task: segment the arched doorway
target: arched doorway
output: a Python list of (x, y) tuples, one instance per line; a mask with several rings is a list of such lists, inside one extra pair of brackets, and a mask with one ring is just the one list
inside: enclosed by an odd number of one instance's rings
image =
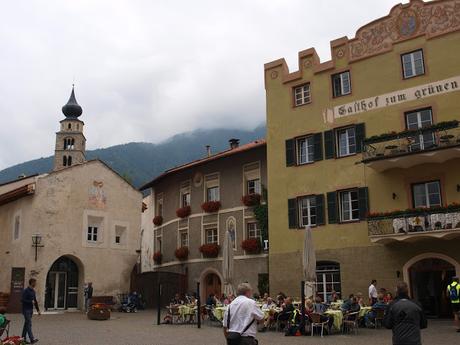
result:
[(77, 263), (69, 257), (65, 256), (62, 256), (54, 262), (48, 272), (46, 281), (45, 296), (45, 309), (56, 310), (60, 310), (78, 308), (79, 282), (79, 276), (81, 273)]
[(200, 278), (201, 285), (200, 286), (200, 293), (202, 301), (206, 301), (206, 300), (210, 294), (214, 294), (218, 297), (220, 297), (222, 293), (222, 279), (221, 274), (217, 270), (212, 268), (208, 268), (201, 273)]
[(410, 283), (412, 297), (420, 302), (427, 316), (432, 317), (450, 317), (452, 314), (447, 296), (447, 286), (451, 281), (453, 276), (455, 276), (456, 268), (453, 264), (441, 258), (432, 257), (430, 258), (424, 258), (412, 263), (408, 270), (408, 276)]

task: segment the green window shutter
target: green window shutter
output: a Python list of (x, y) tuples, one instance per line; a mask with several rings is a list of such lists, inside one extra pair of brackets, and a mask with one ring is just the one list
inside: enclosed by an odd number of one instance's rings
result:
[(365, 138), (365, 124), (363, 123), (359, 123), (361, 124), (356, 124), (355, 127), (356, 142), (357, 146), (356, 148), (356, 152), (359, 153), (363, 152), (363, 141)]
[(293, 139), (288, 139), (290, 140), (286, 140), (285, 144), (286, 148), (286, 165), (287, 167), (292, 166), (294, 166), (296, 162), (295, 151), (295, 140)]
[(297, 207), (297, 199), (293, 198), (295, 199), (288, 199), (288, 216), (289, 228), (292, 229), (297, 229), (298, 227)]
[(314, 149), (314, 161), (319, 161), (323, 160), (323, 150), (322, 137), (322, 133), (318, 133), (313, 135)]
[(315, 196), (316, 202), (316, 221), (317, 225), (324, 225), (325, 223), (325, 214), (324, 199), (324, 195), (322, 194)]
[(365, 220), (367, 217), (369, 210), (369, 202), (368, 191), (368, 187), (358, 188), (358, 194), (359, 212), (359, 216), (360, 220)]
[(324, 134), (325, 155), (325, 159), (331, 159), (335, 157), (335, 133), (334, 129), (329, 131), (325, 131)]
[(328, 218), (328, 222), (329, 224), (333, 224), (338, 223), (338, 217), (337, 192), (328, 192), (327, 194)]

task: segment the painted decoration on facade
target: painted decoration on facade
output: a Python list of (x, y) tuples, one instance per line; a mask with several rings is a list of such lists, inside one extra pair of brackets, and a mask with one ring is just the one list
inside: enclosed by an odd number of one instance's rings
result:
[(398, 90), (393, 92), (351, 102), (346, 104), (340, 105), (330, 109), (325, 109), (323, 112), (323, 118), (325, 123), (333, 123), (335, 119), (383, 108), (411, 101), (423, 99), (437, 95), (458, 91), (460, 91), (460, 75), (455, 77), (450, 78), (418, 86), (402, 90)]
[(89, 192), (89, 203), (97, 208), (105, 208), (106, 206), (106, 197), (105, 193), (103, 189), (103, 182), (101, 181), (93, 181), (93, 185), (90, 187)]
[(389, 16), (365, 26), (358, 31), (355, 38), (350, 41), (348, 47), (351, 61), (360, 59), (385, 52), (391, 50), (393, 44), (401, 41), (421, 35), (425, 35), (430, 38), (458, 30), (460, 29), (460, 1), (456, 0), (446, 0), (433, 2), (413, 1), (408, 5), (399, 5), (393, 8)]
[(227, 228), (229, 232), (234, 250), (238, 249), (237, 248), (236, 241), (236, 219), (233, 217), (229, 217), (227, 220)]

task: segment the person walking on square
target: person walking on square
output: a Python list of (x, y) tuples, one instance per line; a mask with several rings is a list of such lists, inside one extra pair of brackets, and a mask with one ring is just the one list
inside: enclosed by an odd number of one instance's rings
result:
[(421, 307), (415, 302), (410, 299), (408, 295), (408, 285), (404, 281), (397, 284), (397, 296), (394, 301), (390, 303), (385, 314), (383, 323), (387, 329), (392, 329), (393, 337), (393, 345), (421, 345), (421, 329), (427, 328), (427, 321), (424, 313)]
[(21, 299), (22, 305), (22, 313), (24, 317), (24, 324), (22, 333), (22, 337), (26, 340), (26, 336), (30, 337), (29, 338), (30, 344), (34, 344), (38, 342), (38, 339), (35, 338), (32, 331), (32, 323), (33, 309), (35, 305), (38, 315), (41, 315), (36, 297), (35, 287), (36, 285), (36, 279), (32, 278), (29, 281), (29, 286), (23, 290)]
[(93, 291), (92, 282), (89, 282), (84, 290), (85, 306), (85, 311), (88, 312), (88, 308), (90, 307), (91, 300), (93, 295)]
[(247, 283), (243, 283), (238, 286), (237, 291), (238, 297), (233, 300), (228, 307), (224, 315), (223, 323), (224, 327), (224, 335), (228, 345), (257, 345), (258, 343), (256, 339), (257, 327), (258, 321), (264, 320), (264, 314), (253, 299), (251, 299), (252, 293), (252, 287)]
[(452, 309), (454, 316), (454, 324), (457, 332), (460, 332), (460, 288), (459, 277), (453, 277), (452, 279), (452, 283), (448, 285), (447, 289), (447, 293), (449, 297)]
[(377, 302), (378, 293), (377, 290), (376, 286), (377, 282), (375, 279), (373, 279), (369, 287), (368, 292), (370, 306), (371, 306)]

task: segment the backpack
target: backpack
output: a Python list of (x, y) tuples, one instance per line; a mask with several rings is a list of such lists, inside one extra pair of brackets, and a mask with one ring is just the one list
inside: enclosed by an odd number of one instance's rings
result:
[(452, 301), (457, 301), (459, 299), (458, 290), (458, 285), (459, 285), (458, 283), (454, 285), (453, 284), (449, 285), (450, 299)]

